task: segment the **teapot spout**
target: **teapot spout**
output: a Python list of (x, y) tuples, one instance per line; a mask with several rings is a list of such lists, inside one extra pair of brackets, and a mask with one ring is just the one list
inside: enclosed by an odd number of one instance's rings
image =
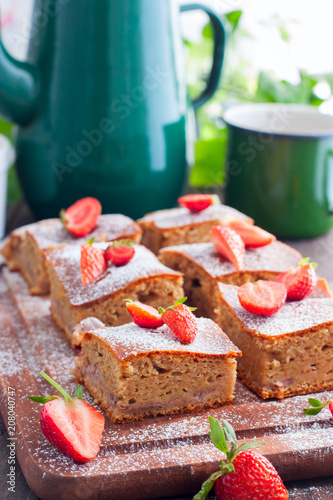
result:
[(34, 67), (27, 63), (17, 61), (10, 55), (3, 45), (0, 38), (0, 114), (11, 121), (23, 126), (28, 125), (32, 120), (36, 111), (37, 99), (37, 82), (36, 71)]

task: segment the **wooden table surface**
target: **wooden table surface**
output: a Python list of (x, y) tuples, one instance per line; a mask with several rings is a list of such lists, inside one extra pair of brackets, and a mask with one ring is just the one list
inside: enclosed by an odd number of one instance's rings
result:
[[(326, 278), (329, 282), (333, 283), (333, 230), (331, 232), (319, 238), (308, 240), (300, 240), (287, 242), (305, 256), (309, 256), (311, 260), (318, 263), (318, 273)], [(7, 476), (9, 471), (8, 456), (8, 436), (5, 425), (0, 414), (0, 496), (1, 500), (5, 500), (14, 498), (17, 500), (37, 500), (37, 498), (32, 492), (27, 484), (18, 464), (16, 464), (16, 480), (15, 493), (8, 491)], [(332, 476), (324, 478), (312, 479), (285, 483), (291, 500), (333, 500), (333, 470)], [(24, 204), (21, 203), (13, 207), (9, 207), (7, 221), (8, 222), (7, 229), (8, 232), (15, 228), (32, 221), (32, 217)], [(175, 497), (171, 500), (186, 500), (192, 498), (188, 496), (186, 497)], [(332, 453), (333, 451), (333, 434), (332, 436)], [(214, 499), (214, 494), (208, 498)]]

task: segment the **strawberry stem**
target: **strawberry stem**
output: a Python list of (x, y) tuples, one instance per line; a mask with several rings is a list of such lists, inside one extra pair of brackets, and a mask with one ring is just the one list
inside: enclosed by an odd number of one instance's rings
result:
[(66, 402), (73, 401), (73, 400), (67, 392), (58, 384), (44, 372), (42, 371), (38, 373), (56, 389), (62, 394)]

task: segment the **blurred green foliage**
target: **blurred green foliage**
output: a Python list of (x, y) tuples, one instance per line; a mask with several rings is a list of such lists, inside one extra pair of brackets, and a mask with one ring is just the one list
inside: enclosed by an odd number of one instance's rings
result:
[[(193, 187), (202, 188), (215, 184), (221, 184), (224, 180), (224, 166), (227, 144), (227, 131), (222, 119), (223, 108), (237, 103), (250, 102), (295, 103), (319, 106), (323, 101), (316, 93), (315, 87), (320, 82), (324, 81), (328, 83), (333, 95), (333, 74), (311, 75), (299, 71), (300, 82), (296, 85), (284, 80), (278, 80), (272, 73), (260, 71), (253, 80), (247, 77), (246, 62), (239, 58), (237, 52), (237, 43), (240, 38), (249, 36), (242, 27), (240, 22), (243, 11), (237, 10), (224, 15), (224, 23), (227, 29), (228, 37), (223, 73), (220, 86), (211, 101), (198, 110), (196, 114), (199, 132), (199, 138), (195, 146), (195, 163), (190, 176), (190, 183)], [(209, 23), (203, 27), (201, 42), (193, 44), (186, 40), (187, 56), (187, 70), (190, 84), (189, 91), (191, 98), (195, 97), (205, 86), (205, 82), (210, 70), (213, 50), (213, 34), (211, 24)], [(281, 39), (289, 43), (289, 34), (283, 26), (279, 28)]]
[[(19, 182), (16, 170), (14, 165), (12, 165), (9, 170), (8, 173), (7, 201), (8, 204), (12, 204), (18, 202), (22, 197), (22, 193)], [(0, 134), (2, 134), (9, 138), (13, 142), (14, 127), (13, 125), (5, 121), (0, 117)]]

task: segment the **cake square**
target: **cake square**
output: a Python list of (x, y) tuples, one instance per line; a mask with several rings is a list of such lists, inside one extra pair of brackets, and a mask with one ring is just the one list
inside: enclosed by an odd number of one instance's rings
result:
[(229, 260), (216, 251), (213, 243), (204, 243), (185, 245), (179, 245), (162, 249), (159, 258), (168, 267), (184, 273), (184, 290), (190, 304), (196, 307), (198, 315), (214, 318), (215, 301), (216, 293), (215, 289), (217, 281), (239, 286), (247, 282), (253, 282), (259, 280), (272, 280), (280, 273), (297, 266), (302, 258), (300, 253), (279, 241), (275, 241), (265, 247), (246, 249), (242, 271), (238, 271)]
[(78, 326), (74, 336), (75, 345), (81, 350), (75, 361), (75, 373), (77, 382), (85, 384), (97, 403), (103, 407), (110, 418), (116, 423), (120, 422), (140, 420), (146, 417), (181, 412), (189, 412), (217, 406), (232, 401), (236, 377), (236, 357), (241, 355), (239, 350), (213, 321), (203, 318), (197, 318), (198, 331), (193, 343), (183, 345), (166, 325), (154, 330), (139, 327), (133, 323), (116, 327), (105, 327), (91, 330), (84, 321)]
[[(82, 285), (80, 264), (81, 248), (77, 245), (68, 245), (48, 253), (46, 260), (51, 287), (51, 312), (58, 325), (64, 330), (71, 341), (73, 329), (82, 319), (92, 316), (96, 317), (108, 325), (115, 326), (129, 322), (130, 318), (123, 301), (126, 298), (143, 302), (154, 307), (169, 306), (184, 296), (183, 287), (183, 275), (163, 265), (153, 253), (141, 245), (134, 245), (136, 255), (125, 265), (120, 267), (108, 266), (105, 272), (92, 282), (84, 286)], [(106, 250), (108, 243), (98, 243), (93, 246)]]
[(217, 220), (227, 217), (231, 217), (247, 221), (253, 223), (252, 219), (233, 208), (222, 204), (212, 205), (199, 213), (191, 213), (188, 209), (183, 207), (158, 211), (148, 214), (137, 221), (143, 231), (142, 244), (146, 246), (157, 255), (159, 248), (189, 243), (210, 242), (210, 230)]
[(247, 311), (241, 306), (237, 295), (238, 287), (218, 283), (218, 306), (215, 312), (215, 320), (224, 330), (232, 341), (241, 349), (243, 355), (238, 365), (238, 375), (246, 385), (263, 398), (278, 398), (333, 389), (333, 298), (306, 298), (301, 301), (286, 302), (280, 310), (273, 316), (258, 316)]
[(138, 225), (130, 218), (120, 214), (110, 214), (108, 215), (101, 215), (98, 220), (95, 229), (89, 234), (82, 238), (77, 238), (65, 229), (60, 219), (50, 219), (27, 225), (13, 231), (7, 239), (1, 252), (10, 269), (19, 271), (28, 283), (31, 295), (39, 295), (48, 294), (50, 290), (48, 277), (45, 264), (45, 254), (50, 250), (69, 244), (81, 244), (92, 238), (99, 242), (104, 241), (110, 242), (115, 240), (126, 239), (130, 239), (140, 244), (142, 231)]

